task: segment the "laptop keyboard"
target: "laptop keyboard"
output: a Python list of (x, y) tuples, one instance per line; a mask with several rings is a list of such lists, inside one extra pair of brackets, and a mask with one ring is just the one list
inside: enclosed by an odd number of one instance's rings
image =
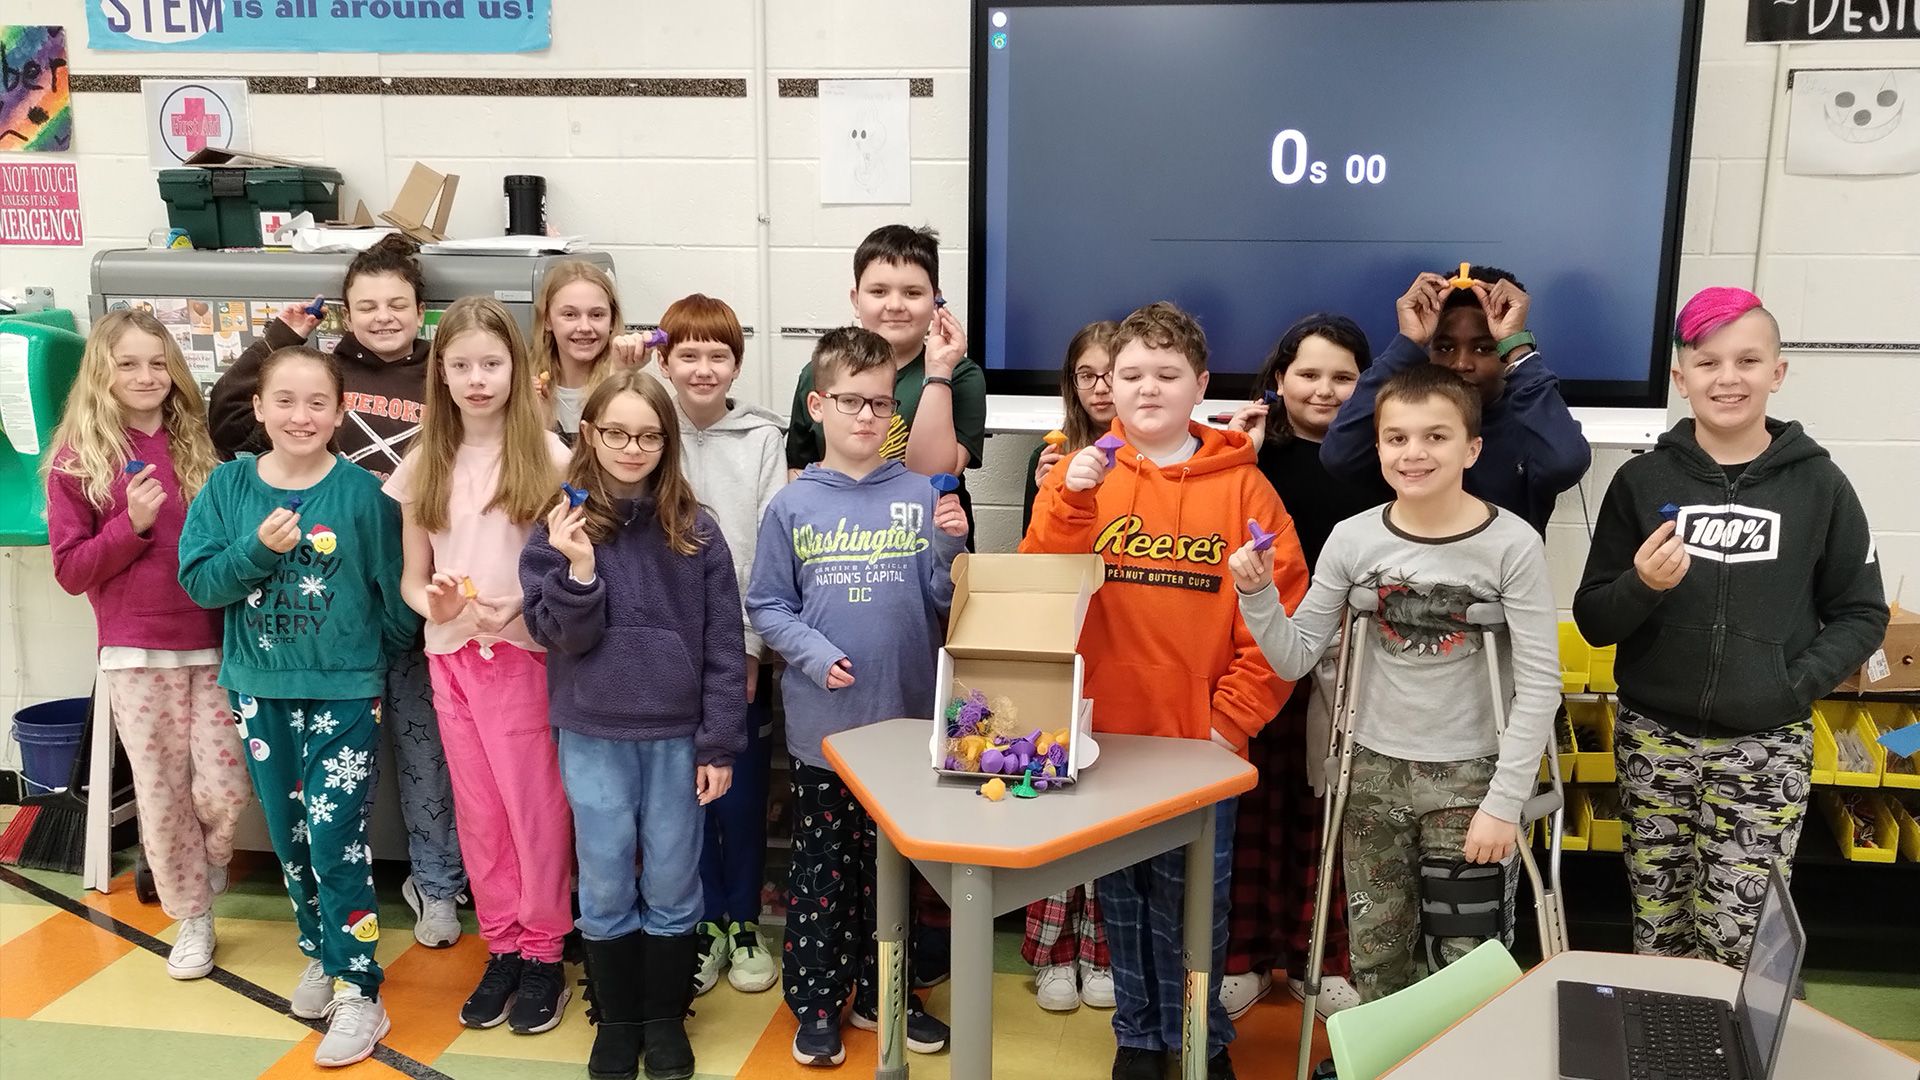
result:
[(1628, 1051), (1629, 1077), (1633, 1080), (1732, 1080), (1733, 1075), (1723, 1050), (1725, 1031), (1720, 1013), (1711, 1002), (1675, 995), (1620, 989)]

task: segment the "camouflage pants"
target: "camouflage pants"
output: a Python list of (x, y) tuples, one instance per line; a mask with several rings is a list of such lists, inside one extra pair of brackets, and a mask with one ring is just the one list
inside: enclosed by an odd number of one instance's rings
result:
[[(1364, 1000), (1372, 1001), (1415, 983), (1423, 940), (1419, 862), (1428, 855), (1460, 859), (1471, 820), (1487, 792), (1497, 762), (1494, 756), (1454, 762), (1417, 762), (1388, 757), (1356, 745), (1341, 832), (1342, 857), (1348, 894), (1352, 982)], [(1482, 938), (1443, 938), (1435, 944), (1442, 962), (1450, 964), (1481, 943)], [(1510, 946), (1514, 892), (1518, 877), (1510, 860), (1505, 873), (1504, 940)]]
[(1621, 706), (1616, 730), (1616, 756), (1621, 783), (1625, 854), (1634, 906), (1633, 936), (1637, 953), (1700, 957), (1737, 967), (1744, 966), (1771, 865), (1779, 861), (1785, 874), (1797, 845), (1810, 791), (1811, 720), (1736, 738), (1701, 738), (1677, 734)]

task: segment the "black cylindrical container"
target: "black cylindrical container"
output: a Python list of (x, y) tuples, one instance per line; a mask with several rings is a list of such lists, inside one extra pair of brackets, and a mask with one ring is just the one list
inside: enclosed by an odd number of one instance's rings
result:
[(504, 178), (504, 186), (508, 235), (543, 235), (547, 232), (546, 223), (545, 178), (538, 175), (509, 175)]

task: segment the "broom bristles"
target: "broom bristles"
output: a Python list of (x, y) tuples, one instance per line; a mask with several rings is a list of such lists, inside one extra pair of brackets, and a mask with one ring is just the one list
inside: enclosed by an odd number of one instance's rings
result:
[(0, 864), (18, 865), (24, 847), (40, 811), (40, 806), (20, 806), (4, 831), (0, 833)]
[(23, 846), (19, 862), (21, 867), (71, 874), (79, 874), (84, 867), (86, 811), (83, 805), (78, 808), (61, 805), (48, 805), (41, 808)]

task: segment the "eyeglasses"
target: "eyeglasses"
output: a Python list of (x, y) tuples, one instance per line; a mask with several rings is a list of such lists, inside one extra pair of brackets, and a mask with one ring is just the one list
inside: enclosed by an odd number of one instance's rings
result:
[(1097, 384), (1104, 383), (1110, 390), (1113, 385), (1113, 374), (1111, 370), (1099, 373), (1083, 370), (1077, 370), (1074, 374), (1074, 384), (1078, 390), (1090, 390)]
[(829, 395), (839, 411), (848, 415), (856, 416), (865, 408), (871, 408), (874, 418), (883, 419), (893, 416), (899, 404), (897, 399), (889, 397), (875, 397), (871, 398), (856, 394), (847, 393)]
[(619, 428), (604, 428), (596, 427), (595, 429), (603, 445), (610, 450), (618, 451), (626, 448), (631, 443), (637, 444), (641, 450), (651, 453), (658, 452), (663, 449), (665, 441), (664, 433), (657, 431), (648, 431), (634, 434)]

